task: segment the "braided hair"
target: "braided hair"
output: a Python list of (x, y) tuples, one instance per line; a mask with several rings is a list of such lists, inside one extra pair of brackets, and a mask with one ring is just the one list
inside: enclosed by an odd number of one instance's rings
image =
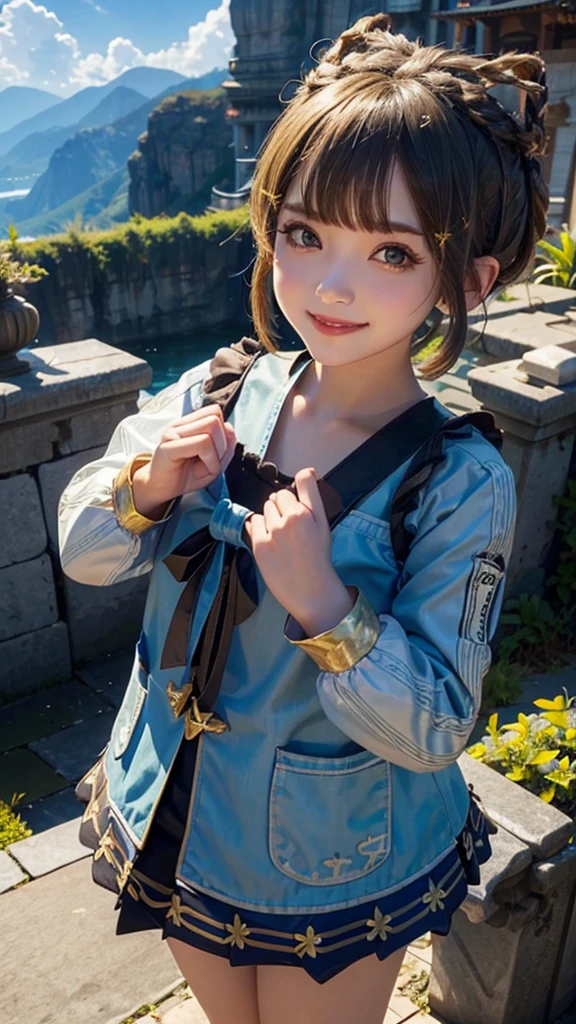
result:
[[(449, 324), (441, 346), (421, 366), (422, 376), (431, 380), (445, 373), (457, 359), (467, 338), (465, 275), (473, 272), (473, 259), (489, 255), (497, 259), (500, 267), (494, 290), (520, 280), (531, 270), (536, 243), (545, 232), (548, 194), (538, 158), (545, 150), (544, 110), (547, 98), (544, 62), (539, 55), (510, 52), (491, 58), (438, 46), (426, 46), (391, 31), (388, 14), (362, 17), (338, 37), (300, 81), (294, 95), (270, 131), (258, 158), (250, 200), (250, 215), (257, 253), (251, 283), (252, 315), (257, 336), (269, 351), (276, 350), (271, 294), (271, 275), (279, 208), (295, 175), (302, 173), (302, 201), (307, 215), (328, 224), (369, 231), (389, 232), (387, 201), (391, 167), (396, 158), (401, 163), (427, 244), (437, 265), (441, 295), (449, 310)], [(508, 85), (520, 90), (519, 114), (506, 108), (492, 90)]]

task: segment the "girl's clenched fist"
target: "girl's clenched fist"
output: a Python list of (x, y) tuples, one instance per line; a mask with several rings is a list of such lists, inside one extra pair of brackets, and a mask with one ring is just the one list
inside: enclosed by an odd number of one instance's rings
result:
[(233, 456), (237, 441), (234, 429), (229, 423), (224, 421), (221, 407), (215, 404), (203, 408), (174, 421), (166, 427), (149, 463), (135, 471), (133, 478), (134, 505), (140, 514), (152, 519), (161, 518), (162, 507), (171, 500), (184, 494), (202, 489), (214, 481), (227, 467)]

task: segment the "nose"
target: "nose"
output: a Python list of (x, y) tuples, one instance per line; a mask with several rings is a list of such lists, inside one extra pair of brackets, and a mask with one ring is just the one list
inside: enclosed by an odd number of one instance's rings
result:
[(327, 304), (338, 303), (349, 305), (353, 303), (355, 295), (353, 290), (345, 281), (342, 273), (332, 272), (323, 279), (316, 287), (315, 293), (321, 300)]

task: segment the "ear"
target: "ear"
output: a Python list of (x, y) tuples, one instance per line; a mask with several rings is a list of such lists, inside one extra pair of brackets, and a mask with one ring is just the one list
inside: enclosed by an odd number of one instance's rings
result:
[[(473, 260), (473, 269), (466, 274), (465, 283), (465, 295), (467, 311), (469, 312), (476, 308), (486, 297), (492, 289), (500, 271), (500, 264), (494, 256), (483, 256)], [(435, 304), (446, 316), (450, 312), (445, 302), (440, 300)]]

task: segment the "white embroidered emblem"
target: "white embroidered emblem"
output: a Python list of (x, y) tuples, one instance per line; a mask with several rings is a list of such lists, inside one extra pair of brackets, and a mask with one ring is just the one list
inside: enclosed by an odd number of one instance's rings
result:
[(499, 589), (498, 585), (505, 572), (504, 560), (501, 555), (492, 556), (485, 553), (474, 557), (474, 568), (468, 582), (464, 610), (460, 627), (460, 635), (464, 638), (480, 644), (487, 644), (491, 610)]

